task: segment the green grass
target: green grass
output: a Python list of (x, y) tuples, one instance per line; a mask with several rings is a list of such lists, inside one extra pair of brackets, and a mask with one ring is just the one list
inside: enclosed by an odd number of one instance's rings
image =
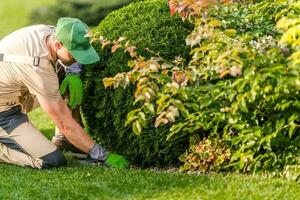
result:
[[(80, 164), (68, 156), (69, 166), (64, 168), (49, 170), (37, 170), (4, 164), (0, 164), (0, 199), (91, 199), (109, 200), (120, 199), (157, 199), (166, 200), (171, 199), (178, 200), (182, 199), (186, 200), (227, 199), (264, 199), (268, 200), (279, 199), (299, 199), (300, 193), (300, 184), (280, 178), (268, 178), (261, 176), (251, 176), (236, 174), (227, 174), (191, 175), (167, 172), (158, 172), (151, 170), (140, 170), (136, 169), (122, 170), (115, 170), (94, 166), (84, 166)], [(0, 37), (18, 28), (28, 24), (28, 15), (33, 8), (37, 6), (53, 2), (55, 0), (41, 0), (37, 1), (29, 0), (0, 0), (1, 19), (0, 24)], [(54, 132), (54, 125), (41, 109), (38, 109), (29, 114), (30, 120), (50, 139)]]
[(29, 113), (29, 118), (32, 123), (49, 139), (54, 135), (54, 129), (55, 125), (54, 124), (50, 119), (43, 111), (41, 108), (39, 108)]
[(253, 177), (235, 174), (225, 176), (221, 174), (215, 174), (199, 176), (175, 173), (157, 172), (146, 170), (114, 170), (97, 167), (78, 166), (74, 161), (69, 167), (53, 170), (35, 170), (14, 166), (0, 165), (1, 180), (0, 185), (0, 199), (99, 199), (103, 200), (108, 199), (112, 200), (123, 199), (158, 199), (165, 200), (169, 199), (182, 200), (230, 199), (235, 199), (239, 200), (252, 199), (266, 200), (285, 199), (295, 200), (300, 198), (300, 185), (295, 182), (289, 182), (281, 179), (265, 178), (258, 176)]
[(1, 0), (0, 3), (0, 34), (0, 38), (1, 38), (11, 32), (29, 24), (29, 17), (32, 10), (40, 6), (47, 5), (52, 3), (56, 1), (57, 0)]
[[(300, 196), (300, 184), (296, 182), (291, 181), (281, 178), (269, 178), (261, 176), (250, 176), (239, 174), (226, 174), (190, 175), (178, 173), (164, 172), (156, 172), (152, 170), (112, 170), (101, 167), (83, 166), (68, 156), (69, 166), (64, 168), (52, 170), (35, 170), (23, 168), (15, 166), (0, 165), (0, 174), (7, 174), (2, 178), (2, 183), (0, 183), (0, 191), (7, 191), (7, 194), (1, 192), (0, 199), (5, 199), (10, 195), (9, 188), (21, 188), (14, 194), (13, 199), (75, 199), (159, 199), (163, 200), (170, 199), (182, 199), (186, 200), (193, 199), (261, 199), (289, 199), (294, 200)], [(54, 129), (54, 125), (41, 109), (37, 109), (28, 115), (33, 123), (49, 138), (53, 135)]]
[[(300, 195), (300, 184), (296, 182), (290, 181), (280, 178), (269, 178), (261, 176), (250, 176), (238, 174), (227, 174), (192, 175), (170, 172), (157, 172), (153, 170), (139, 170), (135, 169), (123, 170), (113, 170), (98, 166), (85, 166), (80, 164), (68, 155), (69, 166), (60, 169), (48, 170), (37, 170), (4, 164), (0, 165), (0, 174), (6, 174), (1, 177), (0, 188), (0, 199), (102, 199), (134, 199), (138, 200), (151, 199), (164, 200), (171, 199), (178, 200), (235, 199), (263, 199), (267, 200), (274, 199), (297, 199)], [(31, 121), (44, 133), (50, 138), (54, 131), (54, 125), (41, 109), (37, 109), (29, 114)], [(13, 189), (18, 187), (18, 191)]]

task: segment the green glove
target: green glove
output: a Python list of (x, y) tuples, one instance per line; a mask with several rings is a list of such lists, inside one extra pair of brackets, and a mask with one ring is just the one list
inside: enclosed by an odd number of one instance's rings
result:
[(123, 156), (115, 154), (109, 153), (106, 158), (104, 162), (104, 163), (110, 167), (115, 168), (121, 169), (128, 168), (129, 164), (128, 162)]
[(73, 109), (78, 106), (81, 105), (83, 96), (83, 85), (79, 75), (75, 74), (67, 74), (60, 87), (60, 91), (61, 95), (64, 95), (68, 87), (69, 93), (69, 106)]

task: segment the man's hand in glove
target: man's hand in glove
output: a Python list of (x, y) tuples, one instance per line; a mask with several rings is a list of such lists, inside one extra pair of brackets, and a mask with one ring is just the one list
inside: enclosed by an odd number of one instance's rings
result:
[(81, 105), (83, 96), (83, 87), (82, 82), (79, 75), (77, 74), (66, 74), (66, 76), (62, 83), (60, 87), (60, 91), (61, 95), (65, 95), (67, 88), (69, 92), (69, 106), (73, 109), (78, 106)]
[(108, 152), (102, 147), (98, 144), (95, 143), (88, 153), (88, 157), (87, 158), (88, 162), (92, 163), (101, 162), (105, 164), (105, 165), (109, 167), (121, 169), (128, 168), (129, 164), (127, 160), (122, 156), (121, 155), (113, 154)]

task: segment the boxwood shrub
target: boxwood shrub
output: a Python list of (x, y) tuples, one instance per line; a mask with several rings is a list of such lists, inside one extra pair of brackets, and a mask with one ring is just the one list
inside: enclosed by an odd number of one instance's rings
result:
[[(111, 151), (125, 155), (133, 164), (143, 167), (152, 166), (162, 166), (178, 164), (178, 157), (188, 148), (188, 136), (183, 134), (176, 137), (169, 141), (166, 141), (166, 136), (169, 131), (169, 127), (155, 128), (152, 126), (144, 130), (140, 137), (133, 133), (131, 127), (125, 127), (125, 123), (128, 112), (133, 109), (133, 100), (132, 93), (134, 88), (124, 89), (105, 89), (102, 82), (103, 78), (115, 75), (120, 72), (129, 71), (127, 64), (129, 56), (119, 49), (116, 53), (112, 54), (110, 49), (106, 48), (102, 50), (99, 46), (95, 45), (98, 50), (100, 57), (100, 62), (94, 65), (85, 67), (82, 76), (84, 81), (85, 93), (84, 102), (82, 106), (82, 110), (87, 122), (87, 128), (91, 135), (98, 140)], [(137, 46), (140, 54), (148, 58), (152, 55), (143, 49), (148, 48), (155, 52), (159, 52), (160, 56), (172, 60), (176, 56), (181, 55), (187, 62), (189, 59), (189, 47), (185, 45), (185, 38), (193, 29), (192, 25), (187, 22), (183, 22), (180, 17), (174, 17), (170, 16), (168, 4), (166, 0), (147, 0), (143, 2), (133, 3), (108, 15), (99, 25), (97, 29), (99, 34), (109, 39), (114, 40), (121, 36), (125, 36), (132, 44)]]

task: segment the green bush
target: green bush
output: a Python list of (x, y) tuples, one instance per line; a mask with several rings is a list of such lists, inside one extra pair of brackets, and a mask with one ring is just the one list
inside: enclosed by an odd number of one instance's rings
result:
[(37, 9), (33, 11), (31, 15), (31, 19), (32, 23), (36, 24), (40, 23), (49, 24), (55, 25), (58, 19), (58, 18), (66, 16), (71, 17), (76, 17), (80, 19), (89, 25), (94, 26), (98, 25), (100, 20), (101, 20), (112, 11), (122, 7), (132, 2), (139, 1), (141, 0), (94, 0), (96, 1), (90, 0), (57, 0), (56, 4), (46, 7), (42, 7)]
[[(288, 13), (299, 13), (299, 6), (291, 10), (288, 2), (276, 2), (263, 1), (259, 3), (246, 5), (234, 4), (227, 6), (221, 6), (211, 9), (207, 18), (210, 20), (202, 19), (198, 20), (199, 25), (189, 38), (189, 43), (197, 43), (193, 48), (193, 58), (189, 66), (195, 66), (199, 77), (196, 82), (188, 88), (189, 100), (190, 104), (196, 103), (200, 106), (190, 110), (190, 114), (184, 123), (178, 123), (175, 127), (183, 127), (175, 130), (187, 131), (191, 133), (200, 128), (204, 132), (209, 132), (210, 137), (221, 137), (223, 141), (231, 147), (232, 154), (229, 165), (224, 168), (247, 172), (253, 172), (261, 170), (283, 170), (285, 166), (299, 164), (300, 147), (299, 122), (299, 62), (293, 63), (291, 53), (295, 50), (286, 48), (279, 43), (282, 33), (276, 27), (277, 20)], [(211, 33), (200, 32), (205, 23), (209, 28)], [(193, 41), (196, 35), (200, 36), (198, 41)]]
[[(127, 65), (129, 57), (120, 49), (116, 53), (112, 54), (110, 48), (106, 48), (102, 51), (98, 45), (97, 48), (101, 59), (99, 64), (86, 67), (82, 77), (85, 81), (85, 99), (82, 107), (83, 113), (86, 118), (89, 132), (111, 151), (123, 154), (134, 164), (141, 166), (163, 166), (178, 163), (178, 156), (182, 154), (188, 147), (188, 137), (184, 135), (180, 135), (167, 142), (166, 137), (169, 127), (155, 128), (152, 126), (144, 130), (142, 135), (139, 137), (132, 133), (131, 127), (125, 127), (125, 123), (128, 112), (134, 108), (132, 95), (133, 87), (129, 88), (125, 90), (121, 89), (114, 90), (110, 89), (105, 90), (102, 82), (103, 78), (115, 75), (120, 72), (127, 71), (130, 69)], [(149, 58), (150, 54), (143, 48), (147, 48), (158, 53), (165, 58), (173, 60), (175, 56), (181, 55), (184, 59), (189, 60), (189, 48), (185, 44), (185, 39), (187, 35), (192, 29), (191, 24), (184, 22), (178, 17), (171, 17), (169, 11), (167, 2), (163, 0), (152, 0), (143, 2), (134, 3), (110, 14), (101, 22), (97, 30), (98, 34), (113, 40), (123, 35), (130, 40), (132, 45), (137, 45), (139, 53)]]
[[(138, 134), (143, 135), (142, 129), (147, 128), (147, 118), (154, 114), (156, 118), (155, 125), (166, 124), (171, 127), (167, 138), (175, 138), (189, 134), (195, 138), (191, 147), (181, 158), (184, 163), (183, 170), (197, 170), (202, 172), (214, 170), (233, 170), (247, 172), (254, 172), (264, 170), (276, 170), (288, 169), (292, 166), (299, 166), (300, 156), (299, 115), (300, 109), (299, 94), (300, 84), (299, 79), (300, 69), (299, 20), (300, 6), (299, 2), (294, 1), (261, 1), (254, 4), (243, 4), (239, 3), (215, 6), (210, 8), (204, 15), (198, 15), (195, 21), (195, 29), (186, 39), (187, 44), (192, 46), (190, 63), (181, 69), (171, 66), (166, 74), (163, 68), (165, 61), (161, 59), (142, 61), (138, 57), (134, 63), (143, 64), (143, 68), (133, 67), (131, 71), (106, 78), (105, 85), (110, 86), (123, 81), (131, 74), (135, 74), (133, 84), (139, 86), (147, 80), (147, 86), (154, 91), (149, 98), (135, 99), (140, 103), (140, 107), (134, 109), (129, 113), (139, 113), (138, 117), (128, 114), (128, 121), (132, 122), (133, 129)], [(155, 62), (155, 71), (147, 61)], [(150, 113), (144, 107), (152, 107)], [(144, 97), (147, 97), (146, 92), (142, 90)], [(139, 117), (143, 111), (145, 117)], [(286, 31), (282, 36), (282, 30)]]

